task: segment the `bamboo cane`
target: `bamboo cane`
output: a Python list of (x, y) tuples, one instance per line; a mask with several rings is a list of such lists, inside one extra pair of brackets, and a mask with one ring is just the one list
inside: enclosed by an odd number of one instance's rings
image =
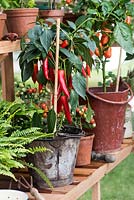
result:
[(122, 52), (122, 47), (120, 47), (119, 61), (118, 65), (117, 74), (116, 87), (115, 93), (116, 92), (118, 92), (119, 88), (120, 77), (121, 73), (121, 66)]
[(56, 114), (57, 112), (57, 94), (58, 80), (58, 71), (59, 57), (59, 43), (60, 29), (60, 18), (58, 18), (57, 20), (57, 24), (56, 39), (56, 54), (55, 61), (56, 59), (55, 68), (55, 79), (54, 94), (54, 110)]

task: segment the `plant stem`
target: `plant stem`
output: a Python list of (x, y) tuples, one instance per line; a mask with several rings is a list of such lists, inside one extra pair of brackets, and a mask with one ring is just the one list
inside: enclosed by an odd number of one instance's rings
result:
[(106, 72), (105, 71), (106, 59), (103, 61), (102, 62), (102, 69), (103, 83), (103, 92), (106, 92), (106, 73), (105, 75)]

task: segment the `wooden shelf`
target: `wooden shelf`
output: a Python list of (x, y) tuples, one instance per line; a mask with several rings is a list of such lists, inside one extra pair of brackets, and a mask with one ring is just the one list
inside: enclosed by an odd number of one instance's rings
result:
[(15, 40), (17, 41), (0, 41), (0, 54), (8, 53), (18, 51), (20, 50), (20, 40)]
[[(85, 167), (83, 167), (75, 168), (74, 173), (74, 179), (72, 184), (67, 186), (55, 188), (53, 189), (48, 189), (44, 190), (41, 194), (44, 198), (46, 200), (76, 200), (85, 193), (88, 189), (92, 188), (92, 200), (100, 200), (100, 187), (99, 183), (101, 179), (113, 169), (131, 153), (133, 147), (133, 143), (132, 139), (125, 139), (123, 142), (121, 150), (113, 154), (116, 156), (116, 161), (112, 163), (107, 163), (94, 161), (89, 165)], [(8, 187), (6, 186), (10, 184), (9, 183), (8, 179), (4, 180), (5, 179), (0, 179), (0, 188), (3, 188), (3, 186)], [(27, 179), (29, 179), (29, 174), (25, 171), (23, 171), (22, 174)], [(34, 199), (28, 191), (27, 193), (29, 196), (29, 200), (34, 200)], [(15, 189), (16, 187), (16, 183), (14, 183), (12, 188)], [(16, 176), (20, 176), (20, 173), (17, 173)]]

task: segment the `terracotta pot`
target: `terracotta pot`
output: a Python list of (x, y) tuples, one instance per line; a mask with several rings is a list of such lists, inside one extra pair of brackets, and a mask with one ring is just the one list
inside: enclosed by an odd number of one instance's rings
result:
[(91, 155), (93, 142), (94, 136), (94, 134), (88, 136), (82, 137), (81, 136), (80, 143), (77, 156), (76, 162), (76, 166), (82, 166), (89, 165), (91, 161)]
[(36, 17), (37, 19), (39, 9), (37, 8), (17, 8), (19, 9), (14, 9), (6, 10), (5, 12), (7, 15), (7, 23), (6, 21), (8, 32), (12, 32), (17, 33), (19, 37), (21, 37), (25, 35), (29, 29), (33, 28), (33, 26), (34, 26), (36, 22)]
[(44, 20), (50, 18), (51, 18), (55, 19), (60, 18), (61, 22), (63, 21), (64, 11), (65, 10), (39, 10), (39, 18), (44, 19)]
[(1, 39), (4, 33), (5, 22), (7, 17), (6, 14), (2, 13), (1, 15), (0, 13), (0, 39)]

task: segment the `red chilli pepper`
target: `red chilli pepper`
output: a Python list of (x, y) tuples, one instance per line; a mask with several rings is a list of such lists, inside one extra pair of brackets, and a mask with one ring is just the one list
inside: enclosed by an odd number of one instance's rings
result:
[(46, 57), (43, 61), (42, 69), (43, 71), (44, 77), (48, 80), (50, 80), (49, 76), (48, 63), (48, 57)]
[(34, 64), (33, 68), (35, 68), (33, 70), (32, 79), (35, 84), (37, 80), (38, 68), (38, 64), (36, 64), (38, 63)]
[(66, 48), (68, 46), (68, 42), (69, 41), (66, 40), (62, 41), (62, 42), (61, 46), (60, 44), (61, 48)]
[(86, 72), (84, 68), (84, 66), (82, 66), (82, 70), (81, 71), (83, 76), (86, 78)]
[(54, 82), (55, 80), (54, 68), (50, 67), (49, 68), (49, 76), (51, 81)]
[(66, 85), (65, 78), (65, 74), (64, 70), (58, 70), (58, 78), (60, 86), (65, 95), (69, 98), (70, 96), (69, 92)]
[(63, 95), (65, 96), (62, 96), (60, 97), (62, 104), (64, 108), (66, 118), (71, 125), (72, 122), (72, 118), (70, 113), (70, 109), (69, 106), (67, 96)]
[(61, 112), (62, 111), (63, 103), (62, 105), (62, 100), (61, 95), (59, 99), (58, 98), (57, 107), (57, 113)]
[(86, 65), (86, 72), (89, 77), (90, 77), (91, 73), (91, 70), (89, 65), (87, 63)]
[(68, 81), (68, 86), (71, 90), (73, 88), (72, 81), (72, 76), (70, 74)]

